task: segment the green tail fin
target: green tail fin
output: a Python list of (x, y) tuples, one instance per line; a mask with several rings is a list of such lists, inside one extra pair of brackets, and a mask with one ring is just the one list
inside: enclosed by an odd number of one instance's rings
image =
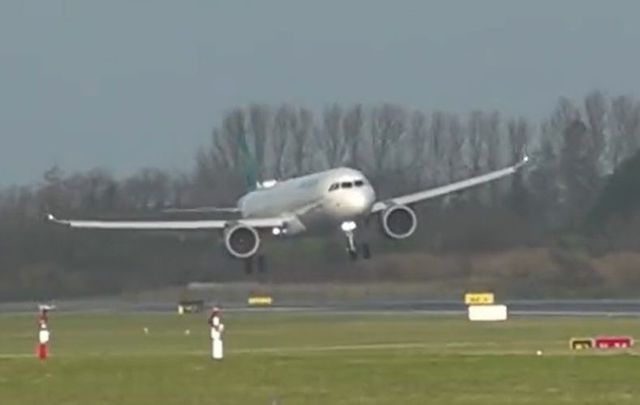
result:
[(247, 191), (252, 191), (256, 190), (258, 178), (257, 177), (257, 163), (250, 150), (247, 142), (245, 134), (241, 134), (238, 138), (238, 149), (240, 153), (245, 173), (245, 186)]

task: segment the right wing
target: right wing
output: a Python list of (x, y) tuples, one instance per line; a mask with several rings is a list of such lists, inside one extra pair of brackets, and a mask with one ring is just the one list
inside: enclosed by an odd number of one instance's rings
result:
[(223, 229), (229, 225), (236, 224), (241, 224), (256, 228), (267, 228), (284, 227), (286, 223), (286, 219), (281, 217), (265, 218), (246, 218), (234, 220), (171, 220), (153, 221), (131, 220), (89, 220), (57, 219), (52, 214), (48, 214), (47, 219), (54, 223), (72, 228), (89, 229), (124, 230), (143, 230), (166, 231), (185, 231), (212, 230)]
[(528, 162), (529, 158), (525, 155), (522, 160), (514, 165), (478, 176), (470, 178), (457, 182), (427, 190), (405, 195), (374, 203), (371, 213), (382, 211), (393, 205), (407, 205), (430, 199), (479, 185), (497, 180), (515, 173)]

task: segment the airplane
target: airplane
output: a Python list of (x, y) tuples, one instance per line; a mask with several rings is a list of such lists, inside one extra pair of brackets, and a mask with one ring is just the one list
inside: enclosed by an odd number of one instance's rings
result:
[(206, 207), (190, 209), (174, 209), (170, 212), (231, 212), (239, 214), (238, 218), (230, 219), (152, 220), (105, 220), (59, 219), (48, 213), (48, 221), (71, 228), (90, 229), (147, 231), (218, 231), (222, 233), (224, 247), (230, 256), (245, 261), (245, 271), (251, 274), (256, 256), (258, 272), (263, 272), (267, 264), (264, 255), (259, 254), (262, 236), (269, 233), (276, 237), (290, 237), (304, 234), (343, 231), (345, 238), (346, 250), (351, 260), (369, 259), (371, 255), (369, 244), (357, 244), (355, 235), (359, 224), (368, 223), (371, 218), (377, 217), (384, 235), (391, 239), (402, 240), (411, 236), (417, 229), (417, 215), (412, 207), (417, 203), (497, 180), (514, 174), (528, 162), (526, 153), (519, 162), (507, 167), (446, 185), (388, 199), (378, 200), (374, 188), (361, 171), (346, 167), (340, 167), (282, 181), (253, 182), (253, 174), (247, 174), (247, 180), (258, 187), (239, 198), (235, 207)]

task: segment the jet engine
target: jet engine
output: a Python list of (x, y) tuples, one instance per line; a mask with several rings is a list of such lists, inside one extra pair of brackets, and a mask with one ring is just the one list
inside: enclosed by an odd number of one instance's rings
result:
[(258, 232), (252, 227), (240, 224), (236, 224), (224, 232), (224, 240), (225, 246), (229, 254), (238, 259), (246, 259), (254, 255), (258, 250), (260, 246), (260, 238)]
[(393, 239), (403, 239), (407, 238), (413, 234), (417, 227), (417, 218), (415, 212), (407, 206), (401, 205), (394, 205), (383, 211), (381, 217), (381, 222), (382, 228), (386, 236)]

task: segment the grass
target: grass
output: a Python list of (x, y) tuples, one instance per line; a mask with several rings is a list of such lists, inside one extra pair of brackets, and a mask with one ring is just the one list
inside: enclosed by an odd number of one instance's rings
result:
[(607, 334), (640, 335), (640, 321), (630, 318), (516, 318), (505, 323), (489, 324), (471, 324), (463, 319), (415, 315), (349, 315), (266, 313), (226, 313), (225, 360), (221, 362), (210, 361), (208, 333), (205, 315), (52, 315), (52, 357), (42, 364), (34, 358), (36, 316), (0, 316), (0, 404), (181, 404), (475, 404), (640, 404), (640, 358), (635, 350), (623, 352), (571, 352), (568, 346), (569, 337)]

